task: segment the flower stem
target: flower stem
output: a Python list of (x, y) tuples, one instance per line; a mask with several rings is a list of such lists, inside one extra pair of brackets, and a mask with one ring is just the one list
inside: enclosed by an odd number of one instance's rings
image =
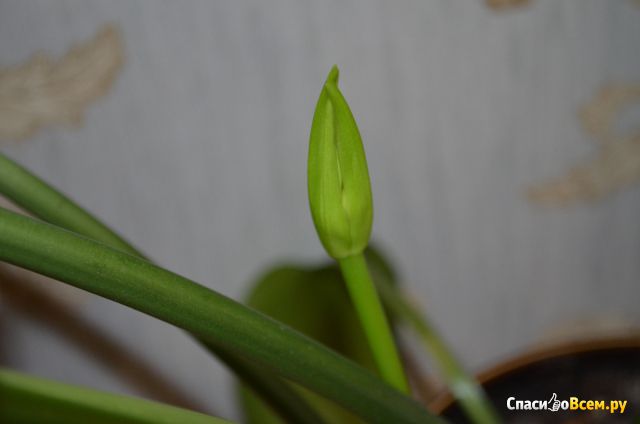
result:
[(471, 421), (477, 424), (492, 424), (501, 422), (497, 413), (488, 399), (484, 391), (474, 378), (468, 374), (440, 335), (430, 324), (424, 315), (402, 296), (398, 289), (381, 278), (377, 285), (385, 305), (394, 315), (410, 324), (418, 334), (425, 348), (433, 357), (446, 382), (447, 386)]
[(397, 351), (392, 333), (371, 277), (363, 253), (340, 259), (338, 261), (354, 306), (359, 317), (370, 345), (376, 363), (382, 378), (394, 387), (404, 393), (410, 393), (408, 382)]

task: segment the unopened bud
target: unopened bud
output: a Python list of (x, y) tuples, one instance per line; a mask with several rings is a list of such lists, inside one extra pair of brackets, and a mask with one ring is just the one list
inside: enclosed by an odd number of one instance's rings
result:
[(311, 130), (308, 163), (308, 188), (311, 212), (316, 230), (323, 245), (330, 256), (340, 259), (362, 252), (367, 246), (372, 226), (373, 212), (372, 197), (366, 159), (359, 131), (349, 107), (337, 86), (339, 72), (335, 65), (329, 75), (322, 90), (316, 107)]

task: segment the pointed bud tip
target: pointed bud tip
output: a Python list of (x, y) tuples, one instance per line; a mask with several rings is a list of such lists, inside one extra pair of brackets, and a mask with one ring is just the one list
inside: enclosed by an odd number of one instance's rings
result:
[(329, 73), (325, 83), (325, 85), (333, 84), (331, 85), (337, 85), (339, 77), (339, 70), (336, 64), (331, 69), (330, 73)]

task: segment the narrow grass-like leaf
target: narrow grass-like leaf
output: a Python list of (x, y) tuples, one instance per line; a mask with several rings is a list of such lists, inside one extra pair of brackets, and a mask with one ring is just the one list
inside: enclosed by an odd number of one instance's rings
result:
[(39, 424), (43, 423), (54, 424), (159, 424), (230, 424), (228, 421), (191, 411), (150, 401), (92, 390), (33, 377), (7, 370), (0, 369), (0, 423)]
[[(0, 153), (0, 192), (19, 206), (36, 216), (48, 222), (101, 242), (109, 246), (146, 259), (142, 253), (95, 217), (66, 196), (26, 169)], [(202, 340), (198, 340), (205, 348), (228, 366), (233, 372), (262, 397), (284, 418), (293, 423), (304, 424), (319, 424), (323, 422), (309, 405), (275, 374), (255, 366), (248, 361), (229, 352), (224, 348)]]
[(377, 285), (384, 303), (393, 315), (405, 321), (417, 332), (424, 347), (432, 356), (438, 369), (444, 378), (446, 384), (471, 422), (479, 424), (495, 424), (501, 422), (499, 416), (480, 385), (475, 380), (464, 368), (436, 330), (430, 324), (421, 312), (404, 299), (399, 290), (383, 279), (379, 279)]
[(79, 207), (71, 200), (41, 179), (7, 157), (0, 153), (0, 193), (27, 211), (43, 220), (85, 236), (102, 242), (108, 245), (134, 255), (141, 255), (133, 246), (85, 210)]
[(288, 384), (277, 375), (269, 370), (260, 367), (245, 359), (222, 348), (216, 347), (210, 343), (203, 342), (206, 347), (233, 371), (236, 376), (246, 384), (252, 391), (258, 395), (281, 417), (288, 423), (297, 424), (323, 424), (323, 420), (312, 407)]
[(60, 280), (141, 311), (182, 328), (200, 337), (276, 371), (281, 375), (337, 402), (372, 423), (419, 423), (442, 422), (412, 400), (382, 382), (371, 373), (290, 328), (190, 280), (156, 266), (144, 260), (59, 228), (0, 208), (0, 259), (5, 261)]

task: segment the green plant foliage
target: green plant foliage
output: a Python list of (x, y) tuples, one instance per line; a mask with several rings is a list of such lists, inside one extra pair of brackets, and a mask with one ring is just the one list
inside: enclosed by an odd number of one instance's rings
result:
[(381, 382), (378, 378), (335, 353), (310, 340), (287, 326), (270, 319), (190, 280), (156, 266), (147, 261), (51, 225), (0, 208), (0, 260), (55, 278), (144, 312), (189, 331), (206, 340), (220, 345), (262, 366), (270, 368), (284, 377), (297, 382), (339, 403), (370, 422), (418, 423), (441, 422), (414, 401)]
[[(316, 267), (303, 266), (292, 264), (280, 266), (268, 271), (254, 284), (247, 301), (248, 305), (290, 326), (375, 372), (376, 366), (364, 333), (345, 287), (345, 283), (338, 267), (332, 264)], [(346, 424), (362, 422), (356, 417), (337, 405), (313, 393), (296, 386), (299, 391), (328, 423)], [(282, 424), (282, 421), (273, 414), (268, 407), (242, 385), (239, 394), (243, 410), (248, 422), (254, 424)], [(374, 280), (385, 280), (389, 284), (394, 284), (395, 275), (388, 261), (375, 249), (367, 248), (366, 254)]]
[[(109, 246), (145, 259), (144, 255), (103, 223), (59, 191), (4, 155), (0, 154), (0, 192), (28, 212), (50, 223), (103, 243)], [(320, 420), (299, 396), (287, 384), (270, 370), (258, 366), (219, 345), (203, 340), (198, 340), (206, 349), (223, 362), (239, 377), (249, 385), (275, 408), (281, 416), (292, 422), (308, 424), (320, 424)]]
[(107, 393), (46, 380), (7, 370), (0, 369), (0, 422), (10, 424), (153, 424), (228, 424), (228, 421), (191, 411), (141, 399)]

